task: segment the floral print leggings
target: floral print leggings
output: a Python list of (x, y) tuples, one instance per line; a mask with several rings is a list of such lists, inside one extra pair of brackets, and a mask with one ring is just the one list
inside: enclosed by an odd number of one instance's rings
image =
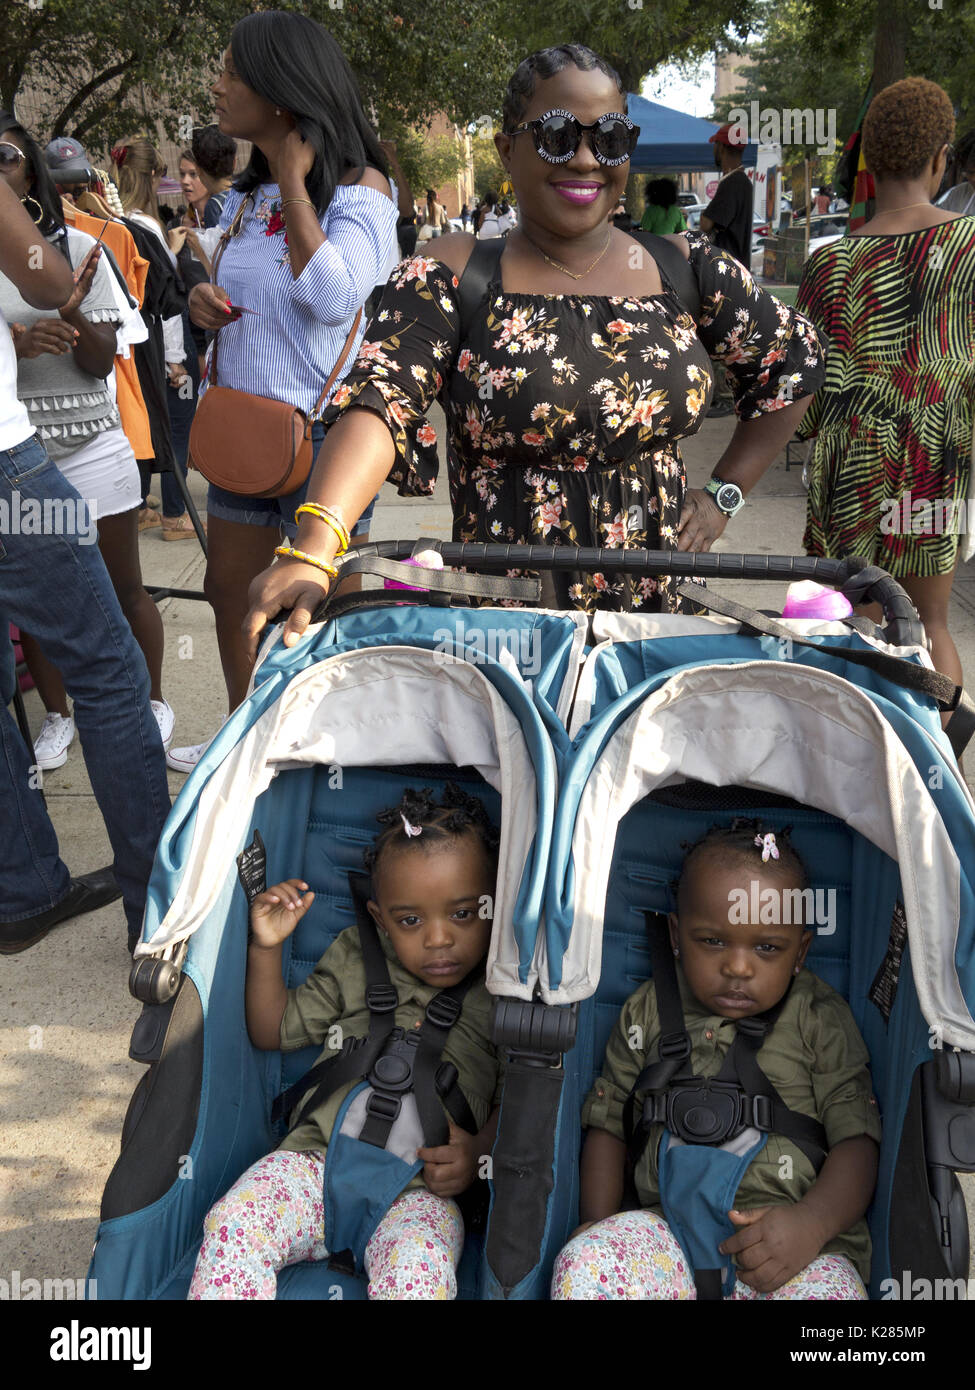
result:
[[(553, 1271), (552, 1294), (553, 1300), (695, 1300), (695, 1281), (680, 1246), (663, 1217), (644, 1209), (616, 1214), (574, 1237), (560, 1252)], [(866, 1300), (866, 1291), (852, 1263), (844, 1255), (822, 1254), (775, 1292), (759, 1293), (737, 1279), (730, 1300)]]
[[(329, 1258), (323, 1242), (324, 1226), (323, 1187), (325, 1159), (322, 1153), (275, 1150), (246, 1171), (206, 1216), (204, 1241), (197, 1260), (188, 1296), (190, 1300), (275, 1299), (279, 1269), (297, 1262)], [(457, 1205), (424, 1189), (407, 1191), (391, 1205), (366, 1247), (364, 1262), (369, 1281), (367, 1297), (372, 1300), (454, 1299), (456, 1295), (456, 1266), (463, 1248), (464, 1225)]]

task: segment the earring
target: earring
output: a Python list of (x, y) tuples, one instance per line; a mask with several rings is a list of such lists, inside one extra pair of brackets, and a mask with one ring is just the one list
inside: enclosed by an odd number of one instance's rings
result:
[(30, 195), (26, 195), (21, 201), (23, 206), (27, 209), (27, 204), (32, 203), (37, 210), (37, 215), (34, 216), (28, 212), (35, 224), (39, 225), (43, 219), (44, 215), (44, 210), (40, 203)]
[(275, 114), (279, 117), (282, 113), (280, 108), (275, 108)]
[(680, 953), (679, 948), (675, 947), (673, 949), (673, 953), (675, 957), (679, 957)]

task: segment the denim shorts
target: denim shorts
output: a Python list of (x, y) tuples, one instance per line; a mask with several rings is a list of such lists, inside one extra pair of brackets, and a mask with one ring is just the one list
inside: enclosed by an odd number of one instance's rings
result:
[[(295, 510), (307, 499), (308, 481), (293, 493), (271, 498), (242, 496), (212, 484), (208, 484), (207, 503), (207, 514), (234, 523), (263, 527), (279, 527), (282, 533), (293, 540), (298, 529), (294, 519)], [(351, 531), (353, 538), (368, 533), (376, 498), (367, 506)], [(312, 428), (313, 463), (317, 456), (325, 436), (325, 428), (317, 422)]]

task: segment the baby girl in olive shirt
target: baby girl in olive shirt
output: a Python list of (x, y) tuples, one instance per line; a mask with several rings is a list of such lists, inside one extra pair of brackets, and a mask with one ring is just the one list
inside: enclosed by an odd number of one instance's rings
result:
[[(711, 831), (686, 855), (677, 889), (677, 914), (670, 914), (670, 940), (690, 1050), (684, 1076), (716, 1077), (735, 1038), (737, 1022), (773, 1011), (771, 1027), (755, 1056), (801, 1134), (810, 1128), (807, 1116), (822, 1125), (826, 1155), (818, 1174), (805, 1144), (779, 1133), (745, 1129), (725, 1142), (718, 1162), (733, 1165), (747, 1149), (753, 1153), (725, 1210), (715, 1214), (716, 1252), (712, 1261), (698, 1255), (692, 1269), (685, 1221), (701, 1227), (697, 1204), (704, 1167), (683, 1168), (693, 1180), (669, 1190), (679, 1196), (672, 1221), (685, 1233), (679, 1241), (662, 1213), (661, 1159), (668, 1168), (668, 1183), (684, 1164), (713, 1163), (713, 1152), (688, 1137), (663, 1143), (664, 1123), (647, 1122), (634, 1173), (639, 1210), (622, 1211), (627, 1147), (624, 1119), (627, 1099), (648, 1062), (654, 1062), (661, 1033), (658, 1000), (653, 980), (643, 985), (626, 1002), (606, 1050), (603, 1070), (584, 1105), (583, 1124), (589, 1128), (582, 1157), (581, 1225), (555, 1263), (552, 1296), (557, 1299), (674, 1299), (700, 1297), (695, 1278), (703, 1262), (713, 1275), (723, 1268), (723, 1295), (734, 1299), (865, 1299), (864, 1281), (869, 1278), (869, 1237), (864, 1219), (876, 1181), (881, 1128), (868, 1071), (868, 1054), (845, 1001), (832, 989), (803, 967), (812, 938), (808, 917), (789, 908), (810, 898), (805, 871), (786, 834), (765, 833), (756, 821)], [(688, 1116), (699, 1128), (710, 1113), (700, 1107)]]

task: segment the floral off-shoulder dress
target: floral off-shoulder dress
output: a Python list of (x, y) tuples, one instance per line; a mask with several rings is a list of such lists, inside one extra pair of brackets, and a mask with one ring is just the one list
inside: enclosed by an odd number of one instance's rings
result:
[[(690, 262), (700, 285), (702, 310), (698, 326), (671, 292), (637, 298), (513, 293), (492, 282), (462, 341), (456, 277), (448, 267), (428, 256), (406, 259), (394, 271), (352, 369), (323, 417), (327, 426), (350, 407), (365, 407), (384, 417), (398, 451), (390, 476), (403, 496), (430, 494), (438, 472), (435, 432), (424, 416), (435, 397), (442, 402), (448, 424), (447, 456), (454, 540), (659, 549), (674, 549), (686, 484), (679, 442), (699, 429), (713, 393), (709, 355), (725, 365), (739, 419), (755, 419), (818, 389), (824, 374), (821, 344), (809, 321), (759, 288), (746, 268), (699, 236), (688, 235)], [(562, 571), (554, 573), (556, 600), (562, 608), (677, 611), (681, 605), (667, 577), (630, 577)]]

